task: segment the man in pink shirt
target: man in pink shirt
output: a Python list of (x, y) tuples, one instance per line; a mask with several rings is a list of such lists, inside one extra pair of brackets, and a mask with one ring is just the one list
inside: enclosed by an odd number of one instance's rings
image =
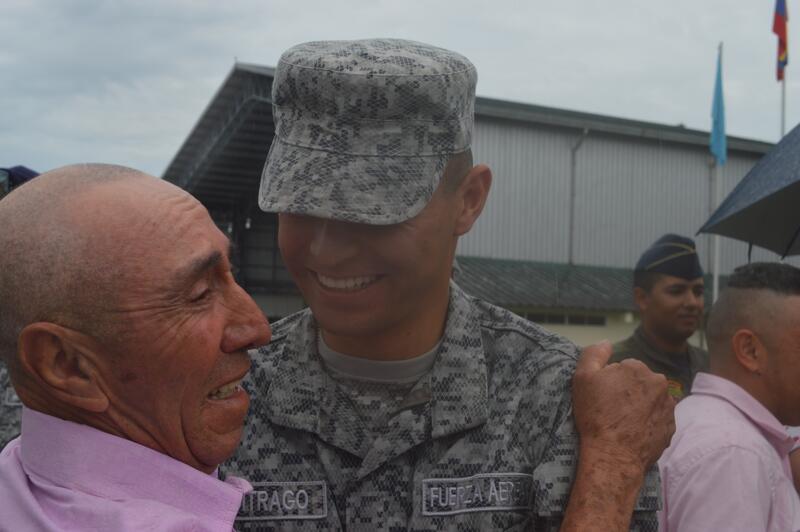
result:
[(800, 532), (800, 500), (793, 484), (789, 456), (795, 440), (787, 433), (785, 425), (800, 425), (800, 270), (786, 264), (756, 263), (738, 268), (732, 275), (725, 290), (711, 311), (707, 327), (710, 352), (711, 373), (698, 373), (690, 396), (676, 407), (676, 432), (669, 447), (659, 460), (664, 504), (660, 517), (661, 530), (665, 532), (725, 531), (730, 532)]
[(265, 318), (251, 298), (237, 285), (231, 273), (229, 242), (197, 200), (173, 185), (130, 169), (107, 165), (77, 165), (51, 171), (12, 192), (0, 202), (0, 351), (23, 407), (21, 435), (0, 452), (0, 531), (230, 531), (248, 484), (244, 479), (217, 479), (216, 467), (237, 449), (249, 403), (248, 394), (238, 385), (251, 367), (247, 349), (267, 343), (271, 332)]

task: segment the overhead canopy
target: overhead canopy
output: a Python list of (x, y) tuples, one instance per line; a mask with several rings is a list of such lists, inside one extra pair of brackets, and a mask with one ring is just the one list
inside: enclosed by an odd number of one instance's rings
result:
[(271, 85), (274, 74), (273, 68), (237, 63), (194, 127), (190, 134), (166, 170), (163, 177), (192, 193), (208, 206), (255, 202), (262, 168), (274, 134), (274, 125), (272, 117)]

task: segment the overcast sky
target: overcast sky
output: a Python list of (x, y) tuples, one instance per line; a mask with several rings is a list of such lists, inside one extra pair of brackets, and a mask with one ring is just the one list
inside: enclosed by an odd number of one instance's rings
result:
[[(780, 124), (780, 85), (775, 81), (776, 37), (771, 32), (774, 2), (770, 0), (670, 0), (662, 3), (637, 0), (514, 1), (354, 0), (134, 1), (0, 0), (0, 166), (23, 164), (42, 172), (69, 163), (93, 161), (125, 164), (160, 176), (236, 60), (274, 66), (283, 49), (307, 40), (394, 37), (413, 39), (460, 51), (474, 62), (479, 72), (478, 95), (708, 130), (718, 41), (725, 41), (724, 84), (728, 135), (771, 141), (778, 141)], [(787, 0), (790, 18), (787, 81), (787, 130), (800, 121), (800, 73), (794, 63), (800, 63), (791, 17), (800, 14), (796, 1)]]

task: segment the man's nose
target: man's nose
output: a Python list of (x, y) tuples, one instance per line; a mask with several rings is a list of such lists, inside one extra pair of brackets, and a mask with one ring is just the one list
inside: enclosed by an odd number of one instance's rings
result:
[(259, 347), (268, 343), (271, 338), (271, 330), (267, 319), (256, 303), (238, 284), (233, 289), (235, 293), (230, 303), (231, 314), (228, 322), (225, 327), (221, 348), (225, 352), (232, 352)]
[(703, 294), (698, 295), (691, 291), (689, 291), (686, 300), (686, 305), (694, 307), (700, 306), (703, 302)]
[(319, 220), (314, 226), (308, 252), (322, 265), (334, 265), (354, 256), (357, 251), (357, 244), (350, 223), (333, 220)]

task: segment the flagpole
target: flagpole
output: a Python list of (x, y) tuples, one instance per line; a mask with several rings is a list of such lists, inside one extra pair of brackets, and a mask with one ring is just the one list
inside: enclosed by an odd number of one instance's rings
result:
[[(712, 303), (717, 301), (719, 293), (719, 280), (720, 258), (720, 235), (713, 235), (713, 271), (712, 294)], [(722, 193), (720, 164), (715, 159), (713, 176), (714, 182), (714, 203), (715, 209), (719, 206)]]
[(773, 18), (772, 31), (778, 38), (776, 70), (777, 79), (781, 84), (781, 115), (780, 122), (781, 126), (780, 133), (782, 139), (785, 135), (786, 89), (785, 69), (788, 63), (788, 14), (786, 0), (775, 0), (775, 9)]
[[(713, 240), (713, 264), (712, 287), (712, 303), (716, 301), (719, 294), (720, 247), (720, 235), (714, 235)], [(715, 155), (714, 162), (713, 178), (714, 182), (714, 197), (713, 201), (714, 209), (718, 208), (721, 198), (721, 174), (719, 160)], [(718, 64), (720, 70), (722, 68), (723, 52), (723, 42), (720, 42), (718, 49)]]
[(785, 123), (786, 101), (786, 74), (784, 69), (782, 78), (781, 83), (782, 92), (781, 105), (781, 138), (785, 137)]

